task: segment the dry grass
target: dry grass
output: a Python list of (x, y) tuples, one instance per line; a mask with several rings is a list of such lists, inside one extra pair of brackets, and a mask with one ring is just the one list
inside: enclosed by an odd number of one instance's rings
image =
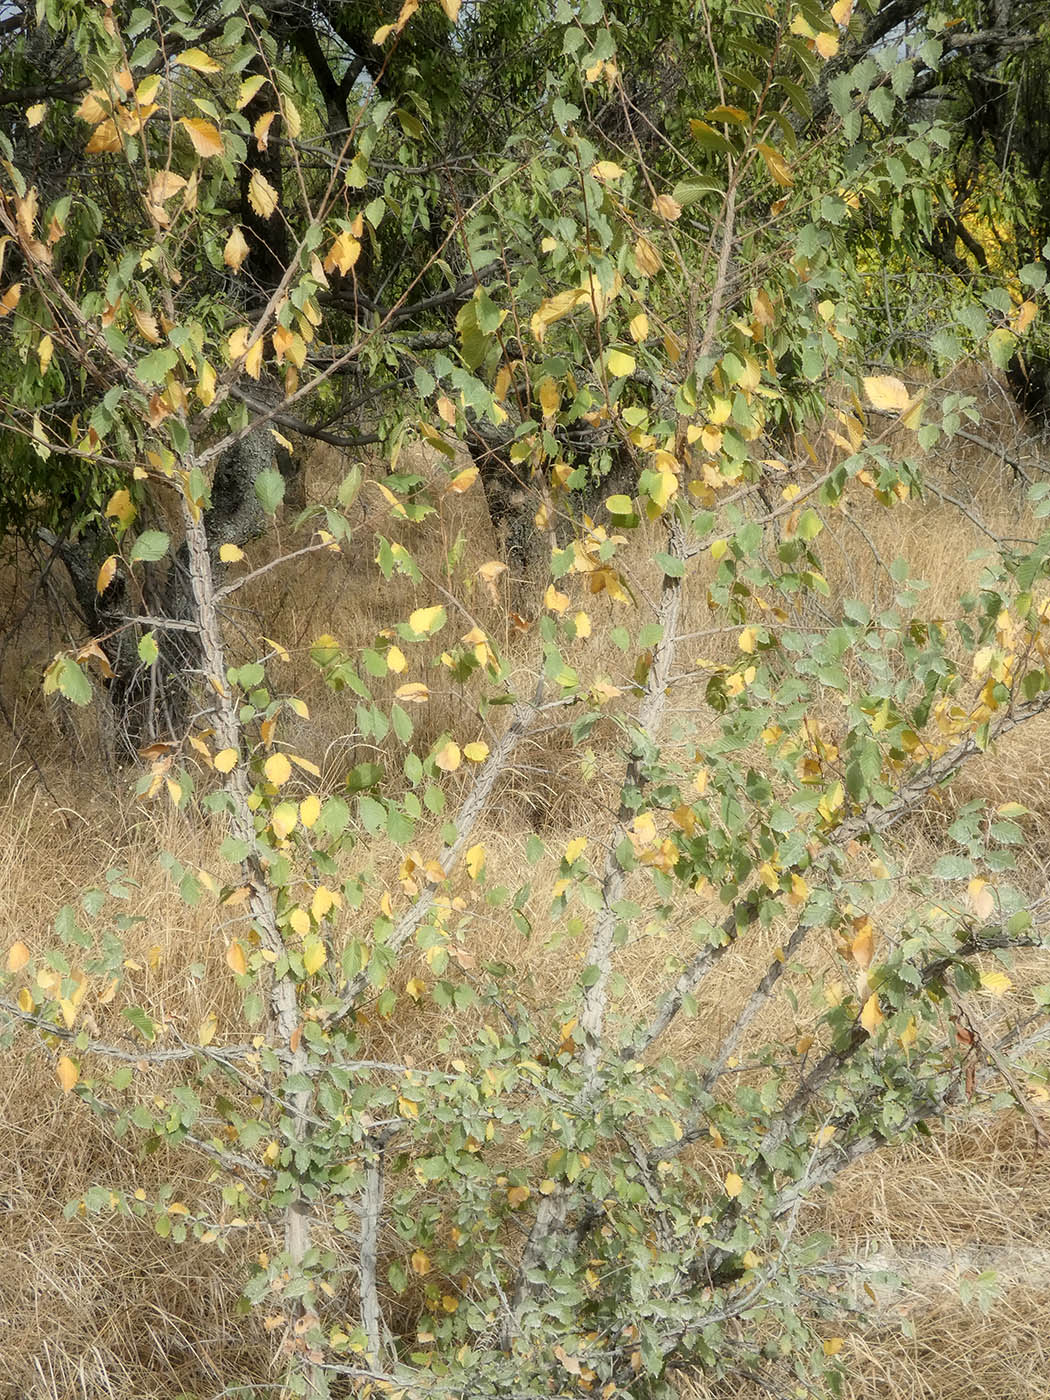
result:
[[(130, 1137), (116, 1143), (104, 1122), (57, 1091), (51, 1066), (23, 1035), (7, 1057), (0, 1098), (0, 1400), (173, 1400), (182, 1393), (206, 1396), (239, 1379), (266, 1378), (270, 1344), (255, 1319), (235, 1316), (233, 1305), (251, 1255), (270, 1243), (257, 1232), (212, 1255), (157, 1239), (149, 1222), (110, 1214), (64, 1217), (63, 1208), (94, 1182), (152, 1194), (167, 1180), (192, 1210), (221, 1211), (206, 1165), (186, 1151), (143, 1157)], [(1000, 1113), (856, 1163), (808, 1223), (831, 1231), (849, 1262), (842, 1289), (858, 1304), (846, 1330), (849, 1400), (1034, 1400), (1047, 1394), (1050, 1357), (1044, 1318), (1050, 1291), (1050, 1171), (1023, 1116)], [(212, 905), (185, 907), (154, 862), (159, 849), (194, 867), (215, 863), (216, 834), (179, 815), (133, 801), (126, 774), (101, 769), (93, 718), (61, 718), (35, 698), (40, 665), (63, 639), (49, 632), (45, 612), (22, 573), (12, 581), (12, 619), (25, 612), (0, 661), (0, 682), (17, 736), (6, 748), (6, 795), (0, 806), (0, 919), (10, 936), (40, 946), (59, 907), (113, 866), (138, 880), (135, 909), (148, 917), (129, 939), (137, 995), (150, 1012), (190, 1039), (206, 1014), (219, 1017), (219, 1038), (236, 1024), (233, 990)], [(902, 553), (928, 583), (923, 614), (948, 618), (982, 566), (969, 557), (989, 544), (980, 526), (1013, 537), (1033, 532), (1008, 468), (977, 448), (964, 447), (941, 467), (943, 489), (967, 505), (907, 502), (889, 514), (859, 496), (827, 531), (824, 551), (832, 590), (889, 604), (893, 591), (884, 566)], [(378, 587), (371, 531), (384, 526), (366, 489), (356, 543), (343, 556), (314, 555), (239, 598), (230, 642), (264, 633), (289, 649), (298, 682), (310, 642), (331, 632), (349, 652), (370, 641), (396, 616), (438, 595), (442, 550), (415, 531), (428, 584), (418, 594), (403, 579)], [(563, 729), (553, 728), (524, 747), (479, 832), (494, 876), (512, 888), (525, 878), (525, 837), (534, 830), (557, 852), (572, 835), (601, 839), (617, 789), (612, 724), (601, 724), (589, 742), (593, 755), (581, 760)], [(1013, 737), (966, 772), (953, 801), (982, 792), (1031, 807), (1031, 878), (1050, 861), (1050, 719)], [(773, 928), (732, 950), (703, 989), (699, 1016), (675, 1028), (673, 1050), (698, 1054), (725, 1030), (783, 934)], [(481, 955), (515, 964), (537, 1007), (555, 1003), (579, 967), (578, 943), (548, 947), (541, 921), (528, 940), (493, 918), (478, 923)], [(311, 717), (300, 742), (334, 785), (352, 764), (395, 750), (360, 742), (351, 703), (307, 678)], [(626, 1015), (641, 1013), (683, 950), (689, 921), (714, 912), (711, 902), (693, 895), (682, 901), (680, 932), (641, 933), (623, 955)], [(463, 536), (462, 578), (498, 551), (479, 489), (449, 502), (442, 523), (445, 546)], [(482, 587), (472, 589), (456, 636), (478, 621), (503, 640), (523, 680), (532, 661), (531, 635), (514, 628)], [(735, 631), (712, 633), (703, 564), (688, 596), (683, 631), (700, 634), (685, 655), (717, 662), (735, 655)], [(606, 641), (608, 600), (588, 602), (573, 584), (573, 606), (588, 606), (595, 631), (573, 654), (573, 663), (623, 684), (623, 659)], [(376, 1047), (425, 1058), (440, 1019), (424, 1006), (371, 1029)], [(461, 725), (470, 692), (427, 676), (435, 697), (416, 718), (423, 743)], [(988, 418), (980, 431), (1014, 450), (1028, 450), (1001, 395), (975, 383)], [(684, 1377), (685, 1400), (795, 1394), (788, 1380), (707, 1391), (699, 1378)], [(926, 863), (946, 817), (933, 808), (900, 835), (912, 861)], [(1003, 1286), (988, 1316), (960, 1299), (960, 1283), (991, 1267)], [(630, 556), (631, 581), (645, 614), (659, 588), (643, 547)], [(791, 1041), (804, 1027), (781, 998), (762, 1027)], [(702, 716), (703, 674), (675, 690), (675, 710)], [(874, 1265), (895, 1269), (905, 1281), (899, 1292), (861, 1288)], [(313, 490), (322, 495), (342, 466), (333, 453), (317, 456)], [(1020, 984), (1049, 976), (1046, 958), (1034, 957), (1013, 974)], [(815, 978), (828, 960), (818, 934), (804, 956)], [(530, 908), (543, 911), (554, 874), (540, 875)], [(382, 698), (411, 673), (373, 686)], [(100, 1033), (120, 1032), (99, 1010)], [(465, 778), (450, 779), (450, 801)]]

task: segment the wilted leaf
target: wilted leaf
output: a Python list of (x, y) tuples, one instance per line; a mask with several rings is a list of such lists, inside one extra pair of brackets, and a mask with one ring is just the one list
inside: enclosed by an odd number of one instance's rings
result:
[(226, 952), (226, 961), (231, 970), (238, 975), (245, 975), (247, 971), (247, 960), (244, 948), (239, 940), (234, 940), (228, 946)]
[(234, 227), (228, 238), (224, 248), (224, 261), (235, 273), (239, 272), (250, 251), (250, 247), (239, 225)]
[(104, 561), (99, 570), (96, 582), (96, 591), (100, 595), (106, 591), (113, 579), (116, 573), (118, 562), (117, 556), (111, 556)]
[(23, 941), (16, 941), (8, 951), (6, 961), (7, 971), (12, 974), (18, 973), (29, 962), (31, 954), (29, 949)]

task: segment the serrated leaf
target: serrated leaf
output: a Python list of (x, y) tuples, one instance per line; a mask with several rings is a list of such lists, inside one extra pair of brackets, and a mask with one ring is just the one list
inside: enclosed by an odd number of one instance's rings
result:
[(139, 535), (134, 542), (130, 555), (131, 562), (155, 562), (163, 557), (167, 552), (170, 542), (169, 537), (164, 531), (148, 530)]
[(179, 119), (181, 124), (186, 131), (197, 154), (202, 158), (221, 156), (224, 152), (224, 145), (222, 135), (214, 124), (202, 118), (184, 118)]
[(175, 56), (172, 61), (200, 73), (214, 73), (222, 71), (222, 65), (212, 58), (205, 52), (198, 48), (190, 48)]
[(901, 380), (894, 376), (870, 376), (863, 379), (865, 393), (872, 406), (878, 410), (886, 412), (902, 412), (910, 405), (910, 396), (907, 388)]
[(279, 197), (277, 192), (262, 173), (257, 170), (252, 173), (249, 184), (248, 193), (249, 201), (253, 209), (261, 218), (269, 219), (278, 207)]

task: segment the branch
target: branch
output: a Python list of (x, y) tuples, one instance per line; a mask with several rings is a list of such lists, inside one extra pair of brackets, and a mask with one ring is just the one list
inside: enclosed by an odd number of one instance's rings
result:
[[(509, 725), (478, 773), (454, 823), (456, 835), (452, 843), (444, 847), (437, 860), (445, 878), (451, 873), (488, 801), (496, 782), (506, 768), (515, 749), (541, 709), (542, 684), (532, 702), (521, 702), (514, 707)], [(399, 919), (386, 945), (394, 953), (400, 950), (426, 918), (435, 903), (436, 889), (430, 885)], [(369, 983), (367, 966), (355, 976), (341, 994), (338, 1005), (330, 1014), (330, 1023), (339, 1022), (352, 1012)]]

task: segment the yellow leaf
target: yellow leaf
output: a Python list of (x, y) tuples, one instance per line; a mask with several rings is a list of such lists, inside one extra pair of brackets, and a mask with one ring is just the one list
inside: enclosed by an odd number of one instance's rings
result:
[(544, 607), (560, 615), (565, 613), (570, 604), (570, 598), (564, 593), (558, 590), (554, 584), (550, 584), (544, 593)]
[(592, 166), (591, 171), (592, 176), (601, 181), (611, 181), (621, 178), (625, 172), (621, 166), (611, 161), (599, 161)]
[(250, 346), (245, 355), (244, 367), (247, 374), (252, 378), (257, 380), (259, 378), (263, 355), (265, 338), (261, 336)]
[(266, 150), (268, 146), (268, 136), (270, 127), (278, 115), (276, 111), (270, 111), (261, 115), (254, 124), (253, 131), (259, 150)]
[(424, 1276), (430, 1271), (431, 1265), (428, 1255), (423, 1250), (416, 1250), (411, 1257), (410, 1263), (412, 1271), (419, 1276)]
[(214, 766), (216, 770), (223, 774), (231, 772), (238, 762), (238, 751), (231, 747), (221, 751), (214, 757)]
[(736, 1172), (730, 1172), (725, 1176), (724, 1185), (726, 1194), (732, 1198), (736, 1198), (741, 1194), (744, 1184), (742, 1178)]
[(247, 971), (247, 960), (245, 950), (239, 940), (234, 940), (228, 946), (226, 952), (226, 961), (231, 970), (238, 975), (244, 975)]
[(311, 939), (304, 948), (303, 961), (304, 968), (308, 976), (312, 976), (324, 966), (327, 960), (327, 953), (324, 945), (319, 939)]
[(671, 195), (664, 194), (654, 197), (652, 204), (653, 211), (660, 217), (669, 222), (673, 222), (680, 218), (682, 211), (682, 206)]
[(320, 768), (311, 761), (306, 759), (299, 755), (289, 754), (292, 763), (312, 776), (318, 778), (321, 776)]
[(27, 109), (25, 114), (28, 127), (34, 128), (42, 123), (47, 110), (47, 102), (41, 102), (32, 105)]
[(757, 629), (754, 627), (746, 627), (738, 636), (738, 646), (740, 650), (747, 654), (753, 654), (755, 650), (757, 637)]
[(863, 971), (867, 971), (871, 964), (874, 952), (874, 932), (870, 919), (864, 919), (859, 930), (851, 943), (850, 948), (853, 959), (859, 968)]
[(218, 1025), (217, 1018), (214, 1013), (209, 1013), (202, 1021), (198, 1028), (198, 1044), (203, 1047), (211, 1043), (216, 1033)]
[(813, 1145), (819, 1149), (827, 1146), (831, 1142), (836, 1132), (836, 1126), (831, 1124), (826, 1124), (811, 1136), (811, 1141)]
[(873, 993), (866, 1001), (860, 1015), (861, 1025), (869, 1034), (873, 1034), (885, 1019), (879, 1005), (877, 994)]
[(831, 7), (830, 12), (831, 16), (835, 23), (841, 26), (848, 24), (852, 13), (854, 0), (835, 0), (835, 2)]
[(512, 1208), (517, 1208), (525, 1203), (529, 1198), (531, 1193), (528, 1187), (524, 1186), (515, 1186), (507, 1189), (507, 1198), (508, 1202)]
[(844, 1343), (842, 1338), (834, 1337), (824, 1341), (823, 1346), (823, 1351), (826, 1356), (833, 1356), (838, 1354), (842, 1351)]
[(489, 748), (486, 743), (479, 741), (475, 741), (464, 746), (463, 753), (465, 758), (472, 762), (479, 763), (489, 756)]
[(204, 406), (208, 406), (214, 401), (216, 386), (216, 373), (212, 365), (208, 361), (203, 361), (201, 367), (197, 388), (198, 397)]
[(64, 1093), (68, 1094), (75, 1086), (79, 1079), (79, 1070), (75, 1062), (69, 1056), (63, 1055), (58, 1058), (56, 1069), (57, 1077)]
[(249, 184), (248, 195), (250, 204), (253, 209), (261, 218), (268, 219), (275, 211), (280, 200), (277, 192), (262, 173), (255, 169), (252, 174)]
[(7, 972), (14, 974), (20, 971), (29, 962), (31, 954), (29, 949), (25, 943), (17, 940), (8, 951), (6, 962)]
[(476, 880), (484, 866), (485, 860), (485, 847), (481, 844), (476, 844), (467, 851), (465, 858), (465, 864), (470, 880)]
[(352, 270), (359, 258), (361, 250), (361, 243), (350, 231), (346, 230), (339, 234), (333, 243), (324, 261), (325, 272), (338, 271), (341, 275), (345, 275)]
[(447, 740), (435, 754), (434, 759), (436, 766), (444, 771), (449, 772), (455, 771), (460, 765), (462, 756), (459, 746), (452, 740)]
[(257, 94), (267, 80), (265, 76), (255, 75), (242, 81), (239, 90), (236, 105), (238, 111), (248, 104)]
[(783, 156), (773, 147), (765, 143), (758, 143), (757, 148), (762, 157), (768, 172), (776, 184), (782, 188), (790, 188), (795, 182), (789, 166)]
[(429, 698), (429, 689), (425, 684), (418, 682), (409, 682), (398, 687), (394, 694), (396, 699), (403, 703), (420, 704), (426, 703)]
[(235, 274), (239, 272), (250, 251), (249, 245), (240, 226), (236, 225), (233, 229), (226, 242), (224, 249), (224, 262), (232, 269)]
[(878, 410), (888, 412), (902, 412), (910, 405), (910, 396), (907, 388), (901, 380), (894, 376), (872, 376), (863, 378), (865, 392), (871, 405)]
[(454, 24), (457, 22), (460, 10), (461, 0), (440, 0), (441, 6), (450, 22)]
[(420, 978), (412, 978), (407, 981), (405, 987), (406, 994), (413, 1000), (418, 1002), (426, 990), (426, 985)]
[(22, 283), (18, 282), (9, 287), (0, 300), (0, 318), (8, 314), (18, 306), (21, 297)]
[(588, 838), (582, 836), (571, 839), (568, 843), (565, 849), (564, 858), (569, 865), (573, 864), (583, 853), (586, 849), (588, 844)]
[(473, 485), (478, 478), (479, 473), (478, 468), (472, 466), (461, 471), (448, 483), (447, 492), (454, 494), (463, 494)]
[(40, 366), (40, 371), (42, 375), (46, 374), (53, 355), (54, 344), (51, 336), (48, 334), (42, 337), (37, 348), (37, 352)]
[(1012, 330), (1018, 335), (1023, 334), (1033, 322), (1037, 314), (1037, 304), (1031, 300), (1026, 300), (1017, 310), (1012, 323)]
[(629, 331), (633, 340), (637, 343), (643, 342), (649, 334), (649, 322), (647, 314), (641, 311), (633, 317), (629, 324)]
[(1002, 997), (1013, 985), (1012, 981), (1006, 973), (997, 970), (989, 971), (980, 975), (980, 983), (981, 989), (998, 998)]
[(422, 635), (430, 635), (441, 629), (446, 620), (446, 614), (443, 605), (436, 605), (414, 610), (409, 619), (409, 627), (414, 633)]
[(96, 591), (100, 595), (106, 591), (115, 576), (118, 561), (116, 556), (111, 556), (104, 561), (99, 570), (96, 582)]
[(175, 57), (173, 62), (187, 67), (201, 73), (213, 73), (221, 71), (221, 65), (199, 48), (190, 48)]
[(553, 323), (567, 315), (583, 301), (588, 300), (588, 294), (585, 290), (578, 288), (564, 291), (544, 301), (533, 315), (530, 324), (534, 338), (541, 344), (544, 340), (547, 328)]
[(197, 154), (203, 158), (219, 156), (225, 152), (222, 135), (212, 122), (199, 118), (180, 118), (181, 125), (185, 128)]
[(294, 830), (298, 822), (299, 813), (297, 804), (293, 802), (282, 802), (274, 810), (271, 816), (270, 825), (278, 839), (282, 840)]
[(264, 773), (268, 781), (279, 787), (291, 777), (292, 770), (288, 757), (282, 753), (275, 753), (268, 758), (264, 765)]
[(560, 387), (552, 377), (548, 376), (540, 384), (538, 394), (542, 411), (545, 418), (553, 417), (559, 410), (562, 397)]
[(634, 246), (634, 255), (639, 272), (644, 276), (653, 276), (660, 270), (663, 264), (660, 255), (652, 243), (642, 235), (637, 240)]
[(319, 924), (333, 907), (341, 906), (342, 901), (340, 895), (322, 885), (316, 889), (311, 902), (311, 914)]
[(826, 31), (816, 34), (814, 41), (814, 45), (820, 55), (825, 59), (829, 59), (837, 53), (839, 46), (839, 40), (837, 35)]
[(633, 373), (636, 367), (636, 359), (631, 355), (623, 351), (613, 348), (608, 351), (606, 357), (606, 364), (609, 372), (616, 377), (623, 377)]
[(220, 560), (225, 563), (237, 563), (243, 561), (245, 557), (244, 551), (238, 546), (232, 543), (227, 542), (220, 546), (219, 555)]
[(970, 879), (968, 887), (968, 896), (971, 907), (978, 918), (987, 919), (992, 916), (996, 908), (996, 901), (994, 888), (988, 885), (987, 881), (979, 878)]

